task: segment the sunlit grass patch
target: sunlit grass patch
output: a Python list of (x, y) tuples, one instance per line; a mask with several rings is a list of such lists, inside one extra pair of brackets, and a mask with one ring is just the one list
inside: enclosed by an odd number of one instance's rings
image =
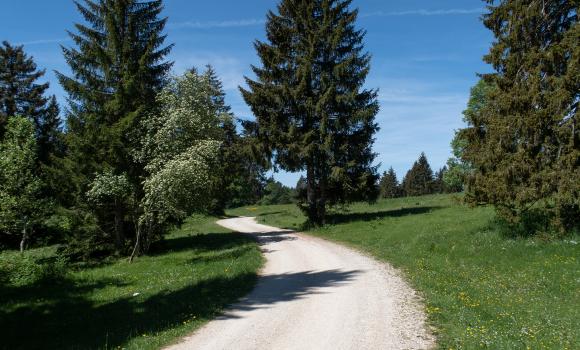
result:
[[(153, 250), (150, 256), (141, 257), (131, 264), (124, 260), (114, 261), (97, 267), (76, 269), (59, 279), (53, 279), (49, 282), (39, 281), (17, 285), (5, 283), (0, 286), (0, 326), (2, 330), (2, 349), (34, 348), (59, 349), (77, 348), (86, 349), (120, 348), (131, 349), (156, 349), (168, 344), (191, 332), (217, 315), (225, 307), (250, 291), (256, 281), (256, 273), (262, 264), (262, 257), (257, 245), (250, 237), (231, 233), (215, 224), (215, 218), (198, 216), (190, 219), (179, 229), (173, 230), (164, 242)], [(35, 250), (30, 255), (45, 254)], [(1, 257), (13, 253), (2, 253)], [(9, 258), (19, 258), (19, 254)], [(34, 336), (29, 335), (34, 329)]]
[[(355, 204), (346, 211), (339, 211), (330, 215), (327, 227), (307, 231), (311, 234), (338, 241), (368, 252), (402, 270), (410, 282), (424, 297), (428, 316), (437, 333), (440, 349), (469, 349), (478, 348), (501, 349), (576, 349), (580, 347), (580, 331), (576, 325), (580, 322), (580, 246), (576, 237), (550, 241), (531, 238), (526, 239), (508, 238), (494, 223), (493, 208), (470, 209), (461, 205), (455, 195), (436, 195), (423, 197), (382, 200), (375, 205)], [(294, 205), (260, 207), (251, 214), (241, 209), (231, 210), (230, 215), (256, 215), (259, 221), (272, 226), (301, 229), (305, 218)]]

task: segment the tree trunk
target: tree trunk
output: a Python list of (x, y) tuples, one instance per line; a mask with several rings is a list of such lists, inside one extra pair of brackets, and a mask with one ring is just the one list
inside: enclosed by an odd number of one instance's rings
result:
[(134, 247), (132, 253), (130, 257), (129, 262), (132, 263), (134, 259), (139, 253), (140, 249), (141, 239), (142, 225), (139, 224), (136, 231), (136, 239)]
[(310, 164), (307, 168), (307, 202), (308, 206), (307, 213), (308, 220), (311, 225), (317, 226), (321, 226), (325, 224), (326, 208), (326, 203), (325, 190), (326, 182), (323, 175), (320, 179), (317, 179), (317, 171), (314, 165)]
[(307, 203), (308, 207), (307, 210), (307, 214), (308, 220), (310, 224), (316, 225), (318, 220), (317, 197), (317, 192), (315, 174), (314, 166), (310, 163), (307, 167)]
[(20, 244), (20, 251), (22, 254), (26, 248), (28, 240), (28, 232), (27, 227), (28, 223), (26, 222), (25, 221), (24, 226), (22, 232), (22, 236)]
[(115, 245), (117, 252), (122, 253), (123, 251), (124, 245), (123, 222), (123, 208), (115, 202), (114, 225)]
[(323, 169), (323, 172), (320, 177), (319, 184), (319, 193), (317, 205), (318, 205), (317, 212), (318, 220), (317, 224), (321, 226), (326, 225), (326, 187), (327, 183), (326, 174)]

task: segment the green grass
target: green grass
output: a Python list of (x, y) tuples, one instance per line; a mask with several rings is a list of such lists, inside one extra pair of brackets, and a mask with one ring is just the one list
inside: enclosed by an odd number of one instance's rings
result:
[[(142, 257), (130, 265), (126, 260), (118, 261), (91, 268), (81, 268), (57, 278), (41, 279), (33, 283), (25, 283), (16, 278), (0, 283), (0, 349), (156, 349), (173, 342), (196, 329), (215, 316), (226, 306), (250, 291), (255, 283), (257, 271), (263, 262), (258, 246), (251, 238), (240, 234), (232, 234), (214, 224), (215, 218), (192, 217), (179, 229), (174, 230), (150, 256)], [(54, 253), (53, 247), (27, 252), (23, 258), (19, 253), (7, 252), (0, 254), (0, 267), (6, 271), (8, 264), (24, 259), (37, 259), (49, 257)]]
[[(367, 252), (401, 269), (408, 280), (424, 297), (429, 320), (437, 332), (439, 348), (450, 349), (580, 349), (580, 248), (577, 237), (545, 242), (538, 239), (515, 239), (506, 237), (494, 222), (494, 214), (491, 208), (469, 209), (459, 204), (452, 195), (431, 196), (379, 201), (377, 205), (355, 204), (347, 211), (333, 213), (329, 218), (331, 224), (323, 228), (307, 231), (311, 234), (344, 243)], [(288, 228), (300, 228), (305, 219), (294, 205), (235, 209), (227, 214), (234, 215), (258, 216), (259, 221), (274, 226)]]

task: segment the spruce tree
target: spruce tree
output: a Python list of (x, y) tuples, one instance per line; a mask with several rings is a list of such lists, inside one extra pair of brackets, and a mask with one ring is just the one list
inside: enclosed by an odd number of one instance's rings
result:
[(381, 178), (379, 187), (380, 187), (381, 198), (395, 198), (399, 196), (399, 183), (397, 179), (396, 173), (391, 166), (388, 171), (389, 172), (384, 172)]
[(60, 111), (55, 97), (47, 98), (44, 95), (49, 86), (48, 82), (40, 85), (37, 80), (44, 76), (44, 70), (38, 70), (33, 58), (26, 55), (22, 46), (13, 46), (5, 41), (0, 48), (0, 140), (7, 119), (16, 116), (24, 117), (32, 123), (36, 142), (35, 149), (37, 153), (35, 167), (33, 168), (34, 174), (43, 180), (42, 195), (53, 199), (59, 197), (58, 193), (66, 192), (66, 187), (50, 186), (54, 182), (49, 180), (49, 173), (58, 172), (59, 165), (55, 165), (56, 157), (62, 157), (64, 153), (63, 137), (61, 128)]
[(578, 2), (565, 0), (545, 1), (513, 0), (488, 1), (490, 12), (483, 17), (484, 25), (494, 33), (495, 40), (484, 60), (494, 67), (495, 73), (482, 75), (486, 82), (495, 87), (487, 96), (488, 101), (479, 113), (467, 116), (468, 128), (462, 131), (462, 136), (467, 142), (463, 158), (474, 166), (474, 173), (468, 177), (467, 200), (473, 204), (494, 204), (502, 217), (515, 224), (526, 224), (526, 231), (546, 231), (555, 226), (564, 232), (580, 225), (580, 131), (578, 125), (578, 105), (580, 98), (580, 26), (578, 22)]
[(413, 165), (406, 175), (403, 182), (403, 186), (406, 196), (419, 196), (433, 193), (433, 183), (434, 181), (433, 172), (424, 153), (422, 153), (418, 159)]
[(53, 95), (50, 99), (46, 108), (42, 119), (41, 119), (37, 129), (37, 139), (39, 156), (38, 157), (38, 161), (45, 166), (50, 166), (54, 157), (60, 157), (64, 156), (64, 135), (61, 126), (60, 109), (55, 96)]
[(42, 117), (45, 112), (47, 100), (44, 96), (45, 91), (48, 89), (49, 83), (40, 84), (36, 81), (45, 74), (45, 70), (38, 70), (33, 58), (28, 56), (24, 51), (23, 46), (13, 46), (5, 41), (0, 46), (0, 140), (2, 139), (9, 117), (19, 116), (28, 118), (32, 122), (38, 132)]
[(449, 191), (448, 190), (445, 184), (444, 179), (445, 174), (448, 172), (448, 167), (444, 166), (438, 170), (435, 174), (433, 182), (432, 193), (443, 194), (441, 193), (446, 193)]
[(248, 89), (241, 89), (243, 96), (257, 118), (259, 138), (268, 154), (281, 169), (292, 172), (306, 171), (307, 196), (300, 206), (307, 215), (309, 222), (316, 225), (324, 224), (327, 206), (345, 203), (355, 200), (375, 200), (378, 194), (376, 183), (378, 179), (376, 168), (372, 165), (376, 155), (372, 152), (373, 136), (379, 128), (374, 120), (379, 108), (376, 91), (362, 88), (370, 68), (370, 57), (363, 48), (364, 31), (354, 28), (359, 11), (350, 9), (351, 0), (282, 0), (278, 7), (278, 13), (270, 12), (267, 17), (267, 42), (256, 41), (255, 47), (261, 62), (261, 67), (252, 67), (257, 79), (253, 80), (247, 78)]
[[(142, 120), (155, 108), (156, 96), (165, 85), (172, 63), (165, 60), (173, 45), (164, 46), (166, 36), (163, 32), (167, 19), (159, 17), (163, 8), (161, 0), (149, 1), (125, 0), (86, 0), (74, 3), (85, 20), (83, 24), (75, 24), (76, 32), (68, 32), (77, 47), (61, 48), (72, 73), (71, 77), (57, 72), (60, 83), (69, 95), (69, 107), (67, 119), (67, 144), (70, 163), (75, 164), (80, 182), (77, 187), (81, 192), (78, 197), (82, 198), (96, 174), (111, 170), (114, 177), (126, 174), (135, 191), (136, 204), (143, 195), (141, 178), (145, 175), (144, 165), (136, 162), (133, 156), (144, 133)], [(104, 213), (99, 215), (102, 231), (113, 234), (115, 242), (121, 242), (126, 235), (122, 231), (125, 227), (130, 228), (135, 226), (128, 223), (112, 224), (109, 213)], [(125, 211), (132, 209), (115, 206), (115, 217), (128, 218)], [(120, 252), (128, 246), (117, 243), (116, 250)]]
[(162, 34), (167, 19), (158, 17), (162, 10), (162, 1), (112, 0), (87, 0), (75, 3), (86, 24), (75, 24), (76, 32), (68, 32), (77, 48), (61, 48), (72, 73), (70, 77), (57, 72), (59, 80), (69, 96), (69, 114), (67, 118), (70, 152), (86, 176), (91, 176), (106, 166), (114, 168), (116, 172), (129, 172), (134, 183), (139, 183), (140, 167), (132, 162), (131, 150), (139, 136), (139, 121), (153, 106), (156, 95), (164, 85), (172, 63), (164, 60), (172, 46), (163, 46), (166, 36)]

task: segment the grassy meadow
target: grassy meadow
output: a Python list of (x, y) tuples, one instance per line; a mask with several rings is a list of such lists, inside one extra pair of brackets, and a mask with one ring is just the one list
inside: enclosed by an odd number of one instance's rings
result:
[(55, 247), (43, 248), (26, 252), (24, 256), (17, 252), (4, 252), (0, 254), (0, 322), (1, 335), (0, 349), (156, 349), (173, 342), (196, 329), (218, 314), (223, 308), (251, 290), (256, 280), (256, 272), (264, 262), (256, 242), (247, 236), (231, 233), (215, 224), (215, 218), (196, 216), (186, 221), (181, 228), (173, 230), (149, 256), (139, 258), (130, 265), (125, 259), (92, 266), (66, 268), (55, 256)]
[[(310, 234), (343, 243), (368, 253), (399, 268), (408, 280), (424, 297), (428, 315), (442, 349), (580, 349), (580, 247), (577, 236), (551, 241), (510, 237), (501, 226), (495, 223), (493, 208), (470, 209), (460, 204), (458, 197), (451, 195), (434, 195), (424, 197), (383, 200), (374, 205), (356, 204), (347, 209), (333, 212), (326, 227), (305, 231)], [(294, 205), (240, 208), (230, 211), (229, 215), (257, 216), (261, 223), (284, 228), (302, 229), (305, 218)]]

